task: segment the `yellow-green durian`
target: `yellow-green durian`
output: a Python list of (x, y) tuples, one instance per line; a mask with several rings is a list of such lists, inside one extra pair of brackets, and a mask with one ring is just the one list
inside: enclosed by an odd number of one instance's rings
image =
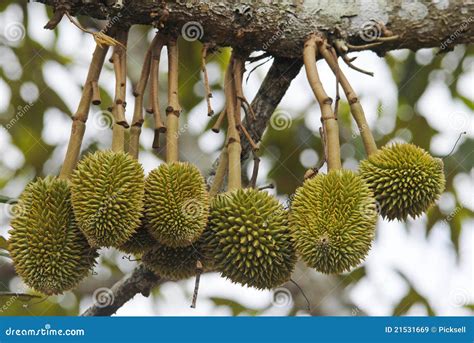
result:
[(38, 179), (27, 186), (21, 196), (17, 205), (18, 210), (11, 222), (10, 238), (8, 248), (17, 273), (27, 285), (37, 291), (47, 295), (60, 294), (73, 288), (84, 278), (88, 275), (94, 265), (97, 254), (95, 249), (91, 248), (83, 234), (76, 225), (70, 198), (70, 188), (67, 181), (54, 177), (47, 177), (43, 179)]
[(441, 159), (432, 157), (428, 152), (412, 144), (394, 144), (381, 149), (360, 163), (360, 174), (372, 190), (379, 205), (381, 214), (385, 218), (391, 220), (395, 219), (406, 220), (408, 216), (415, 218), (425, 212), (429, 207), (435, 203), (445, 188), (445, 178), (443, 170), (443, 163)]
[(212, 257), (209, 253), (207, 245), (207, 239), (209, 232), (206, 230), (204, 234), (195, 242), (185, 247), (178, 247), (174, 248), (158, 243), (155, 244), (153, 248), (145, 252), (142, 257), (142, 260), (145, 265), (158, 275), (169, 280), (179, 280), (191, 277), (197, 275), (197, 262), (200, 261), (204, 271), (213, 271)]
[(364, 260), (371, 246), (373, 240), (377, 217), (376, 204), (371, 191), (361, 177), (349, 170), (334, 170), (326, 174), (319, 174), (313, 178), (306, 180), (304, 184), (296, 190), (290, 209), (290, 229), (299, 256), (307, 265), (323, 273), (341, 273), (347, 271), (356, 266)]
[(206, 226), (209, 213), (209, 200), (204, 179), (197, 167), (187, 162), (174, 162), (160, 165), (149, 174), (146, 180), (145, 191), (145, 215), (150, 233), (158, 242), (171, 247), (181, 247), (188, 246), (200, 237)]
[(118, 249), (124, 252), (129, 254), (140, 255), (150, 249), (157, 244), (156, 240), (152, 237), (146, 227), (146, 223), (142, 219), (142, 224), (130, 238), (123, 244), (118, 247)]
[(103, 151), (98, 151), (88, 155), (80, 161), (71, 178), (72, 204), (79, 227), (83, 232), (91, 245), (95, 247), (107, 247), (111, 246), (118, 247), (128, 241), (140, 225), (143, 208), (144, 188), (144, 173), (140, 164), (128, 154), (123, 152)]
[(296, 260), (295, 252), (288, 228), (287, 212), (275, 198), (264, 192), (251, 188), (221, 194), (212, 199), (209, 227), (211, 232), (209, 244), (213, 253), (215, 266), (223, 275), (234, 282), (260, 289), (270, 289), (282, 284), (290, 279)]

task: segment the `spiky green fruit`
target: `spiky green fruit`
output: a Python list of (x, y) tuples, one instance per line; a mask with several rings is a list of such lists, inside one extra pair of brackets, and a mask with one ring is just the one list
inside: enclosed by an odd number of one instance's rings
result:
[(172, 247), (181, 247), (188, 246), (200, 237), (206, 226), (209, 213), (209, 200), (204, 178), (195, 166), (186, 162), (175, 162), (161, 165), (150, 173), (146, 179), (145, 192), (145, 215), (151, 235), (162, 244)]
[(207, 250), (207, 229), (204, 234), (194, 243), (188, 246), (174, 248), (158, 243), (155, 244), (153, 248), (144, 253), (142, 260), (145, 265), (157, 274), (164, 278), (172, 280), (179, 280), (191, 277), (197, 275), (197, 262), (200, 261), (203, 267), (203, 271), (211, 271), (213, 268), (212, 260)]
[(95, 247), (107, 247), (111, 246), (118, 247), (126, 242), (135, 232), (139, 226), (143, 208), (144, 188), (144, 173), (140, 164), (127, 153), (107, 151), (97, 151), (81, 160), (71, 177), (72, 203), (74, 211), (79, 227), (83, 232), (91, 245)]
[(289, 280), (296, 261), (296, 256), (287, 225), (287, 212), (278, 201), (267, 193), (253, 189), (244, 189), (218, 195), (212, 200), (209, 227), (211, 231), (210, 247), (214, 253), (216, 269), (232, 281), (260, 289), (268, 289), (273, 288)]
[(53, 177), (48, 177), (31, 183), (27, 186), (21, 196), (17, 205), (18, 212), (11, 222), (9, 245), (9, 251), (17, 273), (29, 287), (47, 295), (60, 294), (75, 287), (90, 271), (94, 265), (97, 254), (95, 249), (91, 248), (83, 234), (78, 228), (74, 217), (70, 199), (70, 189), (67, 181)]
[(371, 246), (374, 234), (377, 217), (376, 205), (372, 193), (367, 185), (360, 176), (349, 170), (334, 170), (326, 174), (319, 174), (313, 178), (307, 180), (302, 186), (298, 188), (291, 204), (290, 215), (290, 229), (295, 242), (297, 253), (307, 265), (323, 273), (340, 273), (347, 271), (356, 266), (365, 258)]
[(129, 254), (140, 255), (149, 250), (157, 244), (156, 240), (151, 236), (146, 227), (146, 223), (142, 219), (142, 224), (137, 230), (130, 238), (130, 239), (123, 244), (118, 247), (118, 249), (124, 252)]
[(412, 144), (403, 143), (384, 147), (360, 163), (360, 174), (372, 190), (379, 205), (381, 214), (385, 218), (391, 220), (395, 219), (406, 220), (408, 216), (415, 218), (425, 212), (429, 207), (435, 203), (445, 188), (445, 178), (443, 170), (443, 163), (441, 159), (433, 157), (423, 149)]

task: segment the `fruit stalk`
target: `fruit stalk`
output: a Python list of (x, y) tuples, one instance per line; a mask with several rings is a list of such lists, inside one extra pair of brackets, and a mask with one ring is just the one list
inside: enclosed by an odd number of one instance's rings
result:
[(210, 188), (209, 193), (210, 197), (217, 195), (219, 191), (222, 187), (227, 170), (229, 162), (229, 158), (227, 148), (227, 140), (221, 152), (219, 159), (218, 165), (216, 169), (216, 171), (213, 182)]
[(114, 52), (112, 58), (116, 80), (115, 89), (115, 97), (112, 112), (114, 119), (112, 143), (112, 150), (116, 152), (120, 152), (124, 151), (125, 137), (125, 129), (129, 127), (125, 117), (126, 77), (126, 47), (128, 36), (128, 30), (121, 31), (117, 33), (117, 40), (122, 44), (117, 44), (114, 48)]
[(175, 37), (169, 39), (167, 46), (168, 48), (168, 106), (166, 110), (167, 118), (166, 153), (166, 158), (168, 163), (173, 162), (177, 162), (179, 159), (178, 138), (179, 130), (179, 117), (181, 112), (181, 108), (179, 103), (178, 90), (178, 50), (177, 41)]
[(318, 102), (321, 109), (321, 118), (326, 139), (327, 139), (328, 154), (327, 158), (328, 166), (328, 170), (341, 169), (339, 134), (339, 130), (337, 120), (331, 107), (332, 100), (325, 91), (320, 80), (316, 64), (317, 50), (318, 52), (321, 40), (318, 36), (312, 35), (305, 43), (303, 52), (304, 62), (306, 72), (308, 81)]
[(233, 52), (225, 76), (225, 86), (226, 108), (228, 123), (228, 142), (227, 147), (229, 159), (229, 170), (228, 191), (241, 188), (241, 163), (240, 159), (241, 151), (240, 136), (237, 129), (236, 117), (240, 122), (240, 107), (238, 108), (236, 104), (234, 73), (234, 62), (235, 56)]
[(93, 94), (92, 87), (92, 83), (98, 81), (104, 62), (109, 47), (107, 45), (103, 46), (96, 45), (92, 58), (88, 73), (79, 104), (75, 114), (73, 116), (73, 120), (70, 137), (66, 154), (60, 173), (59, 177), (63, 179), (67, 179), (76, 166), (79, 158), (81, 147), (88, 117), (88, 115)]
[(134, 112), (130, 132), (130, 136), (129, 153), (136, 159), (138, 158), (139, 148), (139, 138), (141, 133), (141, 129), (144, 121), (143, 110), (143, 100), (144, 94), (150, 75), (152, 56), (152, 48), (157, 37), (156, 35), (146, 52), (140, 78), (134, 91), (134, 96), (136, 97), (135, 102)]
[(348, 80), (340, 68), (337, 61), (337, 56), (334, 50), (329, 50), (326, 42), (320, 39), (319, 46), (319, 51), (332, 70), (334, 74), (338, 75), (339, 82), (342, 87), (350, 106), (351, 112), (353, 117), (356, 122), (363, 141), (364, 146), (367, 154), (369, 156), (377, 151), (377, 147), (373, 136), (366, 119), (364, 112), (357, 95), (350, 84)]
[(155, 132), (153, 141), (152, 148), (157, 149), (159, 148), (159, 137), (160, 133), (166, 132), (166, 128), (161, 119), (160, 105), (159, 100), (159, 67), (161, 54), (165, 41), (161, 34), (157, 34), (154, 39), (152, 43), (152, 51), (150, 77), (151, 77), (150, 96), (151, 110), (153, 114), (154, 120), (154, 132)]

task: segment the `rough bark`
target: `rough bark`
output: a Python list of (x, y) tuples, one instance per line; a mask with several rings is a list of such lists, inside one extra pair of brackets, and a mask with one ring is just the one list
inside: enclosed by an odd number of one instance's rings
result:
[(102, 302), (101, 299), (95, 299), (96, 302), (81, 315), (84, 316), (112, 316), (116, 311), (137, 294), (141, 294), (148, 297), (152, 289), (152, 288), (166, 281), (159, 277), (142, 265), (139, 265), (131, 274), (115, 284), (111, 289), (106, 302)]
[[(365, 44), (374, 19), (383, 23), (399, 38), (370, 49), (381, 54), (389, 50), (404, 48), (414, 50), (431, 47), (438, 47), (444, 50), (460, 43), (472, 43), (474, 39), (474, 6), (471, 1), (395, 1), (383, 0), (361, 1), (295, 0), (226, 1), (182, 0), (175, 1), (165, 0), (145, 0), (123, 1), (123, 7), (118, 6), (122, 1), (76, 0), (38, 0), (49, 5), (61, 2), (75, 15), (85, 15), (98, 19), (107, 19), (120, 22), (125, 25), (142, 24), (150, 24), (161, 27), (165, 30), (181, 32), (183, 28), (198, 29), (193, 33), (203, 41), (213, 42), (220, 46), (232, 46), (252, 51), (266, 50), (274, 56), (293, 58), (301, 57), (304, 40), (310, 33), (323, 32), (333, 39), (335, 32), (339, 32), (351, 44)], [(369, 31), (362, 30), (369, 27)]]

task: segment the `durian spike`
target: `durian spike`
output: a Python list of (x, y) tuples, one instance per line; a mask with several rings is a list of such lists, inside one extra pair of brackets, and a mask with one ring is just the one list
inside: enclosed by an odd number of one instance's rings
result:
[(326, 61), (333, 72), (338, 75), (339, 81), (342, 87), (350, 106), (351, 112), (356, 122), (360, 132), (367, 155), (371, 155), (377, 151), (377, 147), (373, 136), (366, 119), (363, 109), (357, 96), (346, 77), (340, 68), (337, 62), (337, 56), (334, 49), (329, 50), (325, 41), (324, 41), (319, 44), (319, 50), (321, 54)]
[(165, 38), (159, 33), (157, 33), (154, 40), (152, 43), (151, 71), (150, 69), (151, 76), (150, 95), (151, 110), (153, 114), (154, 120), (154, 127), (155, 133), (152, 148), (157, 149), (159, 148), (159, 134), (166, 132), (166, 128), (162, 121), (161, 116), (159, 98), (159, 70), (160, 60), (162, 49), (165, 43)]
[(209, 43), (205, 43), (203, 46), (201, 56), (201, 69), (203, 73), (204, 84), (205, 90), (205, 96), (207, 104), (208, 114), (208, 116), (213, 116), (214, 112), (212, 108), (211, 101), (210, 99), (213, 97), (210, 86), (209, 81), (206, 65), (206, 59), (208, 52), (210, 48), (211, 47)]
[(308, 80), (321, 109), (321, 118), (325, 135), (327, 140), (328, 150), (327, 162), (328, 162), (328, 170), (341, 169), (339, 134), (339, 130), (337, 120), (331, 107), (332, 100), (326, 93), (320, 80), (316, 64), (316, 54), (322, 42), (322, 39), (316, 35), (311, 35), (309, 39), (305, 42), (303, 54), (305, 67)]
[(132, 124), (130, 130), (130, 138), (129, 151), (130, 155), (137, 159), (139, 152), (139, 138), (141, 133), (141, 129), (144, 121), (143, 108), (143, 100), (144, 94), (148, 80), (150, 75), (152, 52), (153, 43), (157, 37), (156, 35), (146, 52), (140, 78), (134, 91), (135, 101), (134, 112), (132, 120)]
[(117, 33), (117, 37), (121, 44), (114, 47), (114, 52), (112, 58), (115, 75), (115, 97), (112, 112), (114, 119), (113, 129), (112, 148), (113, 151), (120, 152), (124, 151), (125, 137), (125, 129), (129, 127), (125, 117), (125, 110), (126, 80), (126, 47), (128, 36), (128, 29)]
[(170, 37), (167, 44), (168, 50), (168, 106), (166, 110), (167, 119), (166, 152), (166, 159), (168, 163), (179, 161), (178, 137), (179, 129), (179, 117), (181, 112), (181, 108), (179, 103), (178, 88), (178, 49), (176, 37)]
[[(228, 190), (230, 191), (241, 188), (241, 164), (240, 157), (241, 153), (240, 136), (237, 129), (236, 116), (236, 96), (233, 69), (234, 71), (234, 62), (235, 56), (233, 52), (225, 75), (225, 86), (226, 108), (228, 123), (228, 142), (227, 146), (229, 158), (229, 171)], [(238, 110), (239, 119), (240, 121), (240, 107)]]
[(74, 113), (70, 137), (66, 154), (60, 173), (59, 177), (63, 179), (67, 179), (76, 166), (80, 155), (80, 151), (88, 117), (89, 110), (93, 95), (92, 87), (92, 83), (98, 81), (105, 59), (109, 47), (96, 45), (89, 68), (88, 73), (79, 104), (75, 114)]

